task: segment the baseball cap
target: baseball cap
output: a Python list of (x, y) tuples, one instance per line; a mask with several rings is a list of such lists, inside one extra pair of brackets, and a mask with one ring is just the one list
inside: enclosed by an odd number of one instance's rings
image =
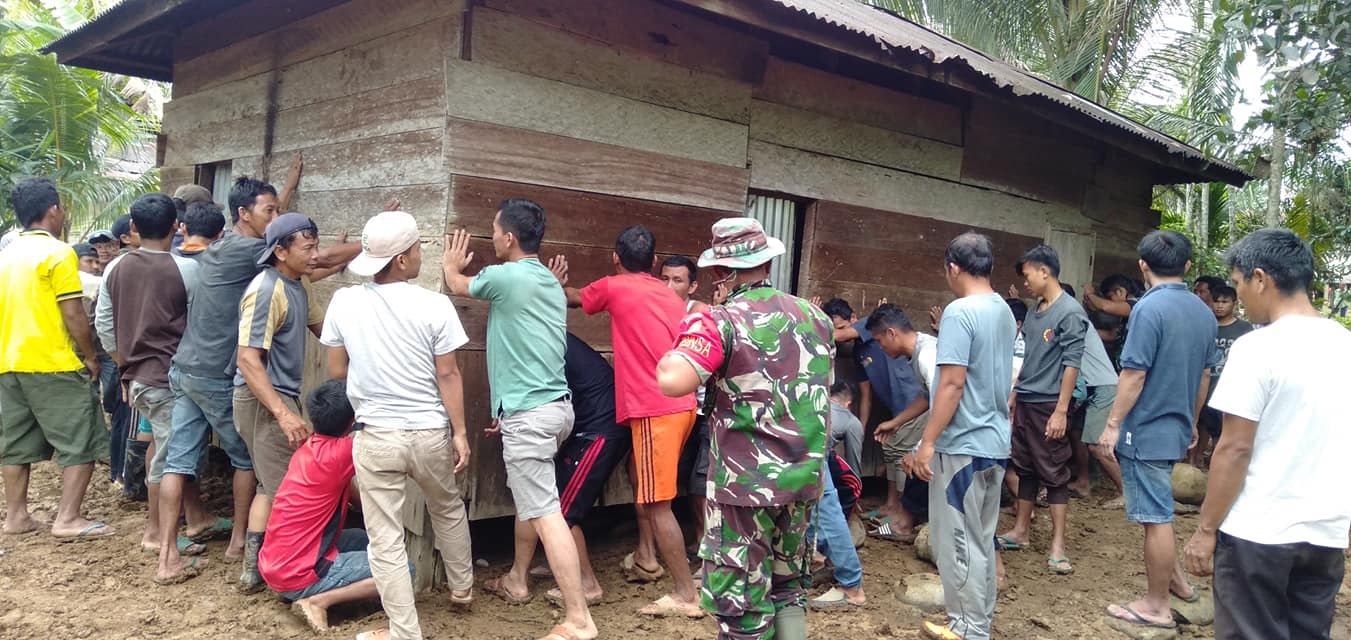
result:
[(179, 187), (173, 194), (173, 198), (181, 200), (186, 204), (191, 204), (195, 202), (213, 202), (212, 194), (205, 188), (196, 184), (187, 184)]
[(317, 225), (306, 215), (296, 212), (291, 212), (276, 217), (268, 225), (265, 232), (265, 246), (256, 258), (256, 263), (259, 267), (268, 265), (280, 240), (298, 232), (311, 229), (317, 234)]
[(361, 276), (372, 276), (378, 273), (395, 257), (406, 251), (420, 240), (420, 236), (416, 221), (410, 214), (400, 211), (386, 211), (378, 214), (370, 219), (363, 228), (361, 241), (362, 251), (348, 266), (349, 271)]
[(92, 244), (98, 244), (114, 242), (118, 239), (108, 230), (97, 230), (90, 233), (85, 242)]
[(117, 218), (112, 226), (111, 231), (114, 238), (120, 241), (121, 236), (131, 234), (131, 217), (129, 213)]
[(98, 252), (89, 242), (81, 242), (71, 245), (78, 257), (98, 257)]

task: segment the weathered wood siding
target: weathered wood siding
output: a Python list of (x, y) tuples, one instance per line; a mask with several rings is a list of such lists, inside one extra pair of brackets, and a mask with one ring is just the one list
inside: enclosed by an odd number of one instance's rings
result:
[[(926, 308), (951, 300), (941, 275), (941, 253), (949, 238), (970, 228), (989, 234), (997, 246), (996, 283), (1002, 292), (1016, 279), (1011, 267), (1019, 252), (1050, 237), (1075, 238), (1072, 272), (1102, 274), (1134, 266), (1134, 241), (1158, 219), (1148, 208), (1152, 178), (1147, 165), (992, 98), (941, 91), (919, 95), (809, 66), (799, 52), (779, 52), (763, 35), (653, 0), (412, 0), (394, 3), (354, 0), (320, 11), (322, 1), (304, 0), (296, 19), (241, 32), (226, 21), (267, 12), (269, 0), (251, 0), (225, 16), (188, 29), (175, 68), (174, 98), (164, 116), (166, 190), (192, 178), (195, 165), (228, 163), (235, 175), (249, 173), (280, 182), (295, 150), (305, 155), (305, 174), (292, 207), (314, 216), (327, 243), (345, 231), (354, 235), (387, 198), (398, 196), (418, 220), (425, 240), (422, 285), (439, 289), (443, 232), (462, 226), (474, 235), (472, 272), (495, 261), (489, 239), (496, 203), (511, 196), (534, 199), (549, 212), (543, 258), (566, 254), (574, 286), (612, 273), (612, 238), (629, 224), (645, 224), (657, 236), (659, 255), (695, 255), (706, 246), (712, 221), (743, 212), (749, 190), (781, 194), (805, 203), (798, 293), (846, 298), (862, 313), (886, 296), (926, 326)], [(511, 514), (498, 442), (480, 437), (489, 420), (484, 340), (488, 305), (455, 299), (472, 343), (461, 353), (474, 458), (462, 481), (473, 519)], [(607, 318), (570, 314), (569, 328), (603, 351), (610, 348)], [(316, 287), (320, 302), (356, 278), (342, 273)], [(629, 500), (626, 472), (613, 480), (605, 501)], [(311, 343), (310, 381), (324, 378), (318, 344)], [(410, 528), (422, 532), (420, 511), (410, 510)], [(208, 47), (203, 39), (224, 30), (231, 35)]]

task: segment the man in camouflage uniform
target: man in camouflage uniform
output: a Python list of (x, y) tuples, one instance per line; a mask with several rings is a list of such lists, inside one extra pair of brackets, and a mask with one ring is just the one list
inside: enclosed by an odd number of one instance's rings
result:
[(658, 364), (658, 383), (668, 397), (692, 393), (703, 381), (713, 378), (716, 392), (711, 416), (710, 471), (707, 496), (710, 513), (699, 553), (703, 561), (702, 607), (717, 616), (721, 639), (806, 639), (805, 600), (811, 544), (806, 540), (810, 515), (821, 495), (828, 426), (828, 393), (834, 349), (830, 319), (805, 300), (775, 290), (768, 280), (769, 260), (785, 252), (781, 241), (767, 236), (757, 220), (731, 217), (713, 225), (713, 247), (700, 256), (699, 267), (713, 267), (717, 284), (729, 291), (725, 304), (685, 318), (674, 347)]

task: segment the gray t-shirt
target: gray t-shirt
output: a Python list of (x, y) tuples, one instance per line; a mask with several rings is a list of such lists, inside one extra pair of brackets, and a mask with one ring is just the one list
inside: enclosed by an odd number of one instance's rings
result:
[(1085, 347), (1081, 369), (1081, 377), (1087, 387), (1114, 386), (1118, 384), (1118, 376), (1101, 338), (1095, 328), (1089, 324), (1085, 336)]
[(187, 327), (173, 362), (173, 366), (190, 375), (212, 378), (229, 378), (234, 376), (239, 323), (239, 304), (245, 290), (261, 269), (256, 264), (257, 255), (265, 246), (264, 240), (229, 232), (221, 239), (211, 244), (198, 258), (198, 285), (190, 295)]
[(1004, 299), (995, 293), (957, 299), (948, 305), (943, 314), (939, 333), (936, 365), (941, 380), (943, 364), (967, 367), (965, 386), (954, 417), (935, 444), (936, 451), (948, 454), (1003, 459), (1009, 457), (1011, 436), (1008, 406), (1008, 385), (1012, 375), (1013, 349), (1017, 328), (1013, 315)]
[[(267, 375), (276, 392), (294, 398), (299, 398), (304, 368), (307, 325), (309, 304), (307, 291), (299, 279), (293, 280), (282, 275), (276, 268), (268, 267), (251, 281), (239, 303), (238, 348), (250, 347), (264, 350)], [(242, 375), (236, 371), (233, 384), (237, 387), (247, 384)]]
[(1087, 316), (1077, 301), (1070, 296), (1062, 293), (1046, 309), (1029, 311), (1024, 321), (1022, 332), (1025, 338), (1025, 352), (1017, 383), (1014, 388), (1020, 401), (1032, 403), (1057, 402), (1065, 367), (1081, 368), (1088, 322)]
[(831, 449), (843, 441), (845, 452), (843, 456), (845, 462), (857, 473), (862, 475), (861, 468), (863, 426), (856, 416), (844, 407), (831, 402), (830, 407), (831, 431)]

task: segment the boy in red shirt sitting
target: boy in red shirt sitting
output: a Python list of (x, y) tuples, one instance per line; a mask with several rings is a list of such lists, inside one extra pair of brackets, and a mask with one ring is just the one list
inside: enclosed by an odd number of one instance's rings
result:
[(368, 537), (363, 529), (342, 529), (349, 503), (359, 500), (353, 484), (355, 473), (352, 456), (353, 442), (350, 436), (355, 414), (348, 400), (343, 380), (328, 380), (313, 391), (307, 399), (306, 410), (315, 431), (295, 452), (276, 494), (259, 559), (259, 570), (265, 582), (295, 609), (317, 631), (327, 631), (327, 610), (335, 604), (379, 598), (367, 557)]

